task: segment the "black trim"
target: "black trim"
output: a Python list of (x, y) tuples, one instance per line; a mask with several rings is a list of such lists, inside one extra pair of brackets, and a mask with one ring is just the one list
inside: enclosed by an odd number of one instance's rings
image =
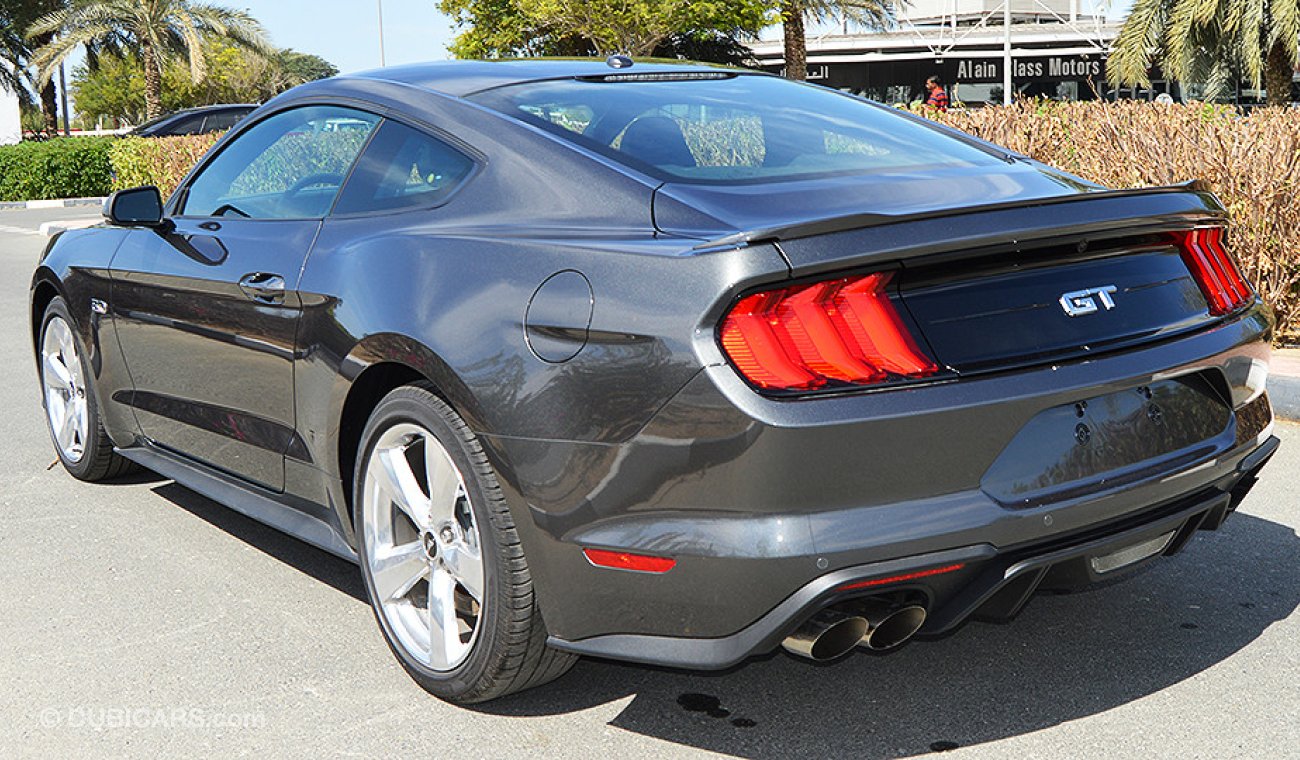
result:
[(997, 555), (996, 549), (988, 544), (972, 546), (848, 568), (821, 576), (801, 588), (761, 618), (735, 634), (719, 638), (670, 637), (635, 634), (612, 634), (571, 641), (549, 636), (547, 644), (556, 649), (582, 655), (612, 658), (646, 664), (696, 669), (724, 669), (739, 663), (750, 655), (775, 648), (797, 621), (821, 605), (836, 587), (861, 579), (905, 573), (918, 568), (990, 560)]

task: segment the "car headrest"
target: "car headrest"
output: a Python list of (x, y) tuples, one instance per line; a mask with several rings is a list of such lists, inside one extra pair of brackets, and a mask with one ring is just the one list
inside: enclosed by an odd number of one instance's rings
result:
[(624, 132), (619, 150), (635, 158), (652, 165), (661, 166), (669, 165), (674, 166), (695, 167), (697, 163), (689, 148), (680, 126), (674, 119), (663, 116), (644, 116), (634, 121)]

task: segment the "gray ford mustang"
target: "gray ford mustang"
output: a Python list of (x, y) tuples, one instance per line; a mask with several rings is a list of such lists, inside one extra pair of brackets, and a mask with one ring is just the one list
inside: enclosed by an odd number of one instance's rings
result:
[(31, 285), (31, 322), (49, 427), (60, 459), (74, 478), (99, 481), (142, 466), (359, 565), (381, 631), (402, 666), (428, 691), (455, 702), (479, 702), (552, 680), (583, 654), (686, 668), (720, 669), (780, 647), (817, 661), (942, 634), (971, 619), (1010, 619), (1040, 589), (1071, 588), (1121, 576), (1184, 547), (1198, 529), (1215, 529), (1234, 511), (1277, 446), (1266, 387), (1272, 317), (1233, 263), (1220, 202), (1196, 185), (1113, 192), (925, 120), (840, 93), (748, 71), (610, 60), (427, 64), (335, 78), (297, 88), (256, 110), (210, 151), (165, 204), (154, 187), (119, 192), (105, 204), (105, 225), (58, 236), (43, 254)]

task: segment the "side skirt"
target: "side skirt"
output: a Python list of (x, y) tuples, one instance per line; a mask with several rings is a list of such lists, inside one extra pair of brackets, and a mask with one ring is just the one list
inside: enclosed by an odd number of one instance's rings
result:
[(353, 563), (358, 563), (358, 556), (333, 526), (279, 500), (274, 496), (215, 471), (148, 444), (115, 449), (122, 456), (158, 474), (246, 516), (259, 521)]

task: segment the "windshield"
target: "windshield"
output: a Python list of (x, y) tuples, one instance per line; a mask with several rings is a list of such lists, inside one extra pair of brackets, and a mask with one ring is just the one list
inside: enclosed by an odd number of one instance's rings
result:
[(718, 74), (666, 80), (652, 75), (545, 81), (506, 86), (470, 96), (476, 102), (548, 130), (664, 180), (709, 183), (757, 182), (807, 178), (821, 175), (896, 172), (999, 164), (992, 154), (878, 106), (828, 89), (795, 83), (774, 76)]

